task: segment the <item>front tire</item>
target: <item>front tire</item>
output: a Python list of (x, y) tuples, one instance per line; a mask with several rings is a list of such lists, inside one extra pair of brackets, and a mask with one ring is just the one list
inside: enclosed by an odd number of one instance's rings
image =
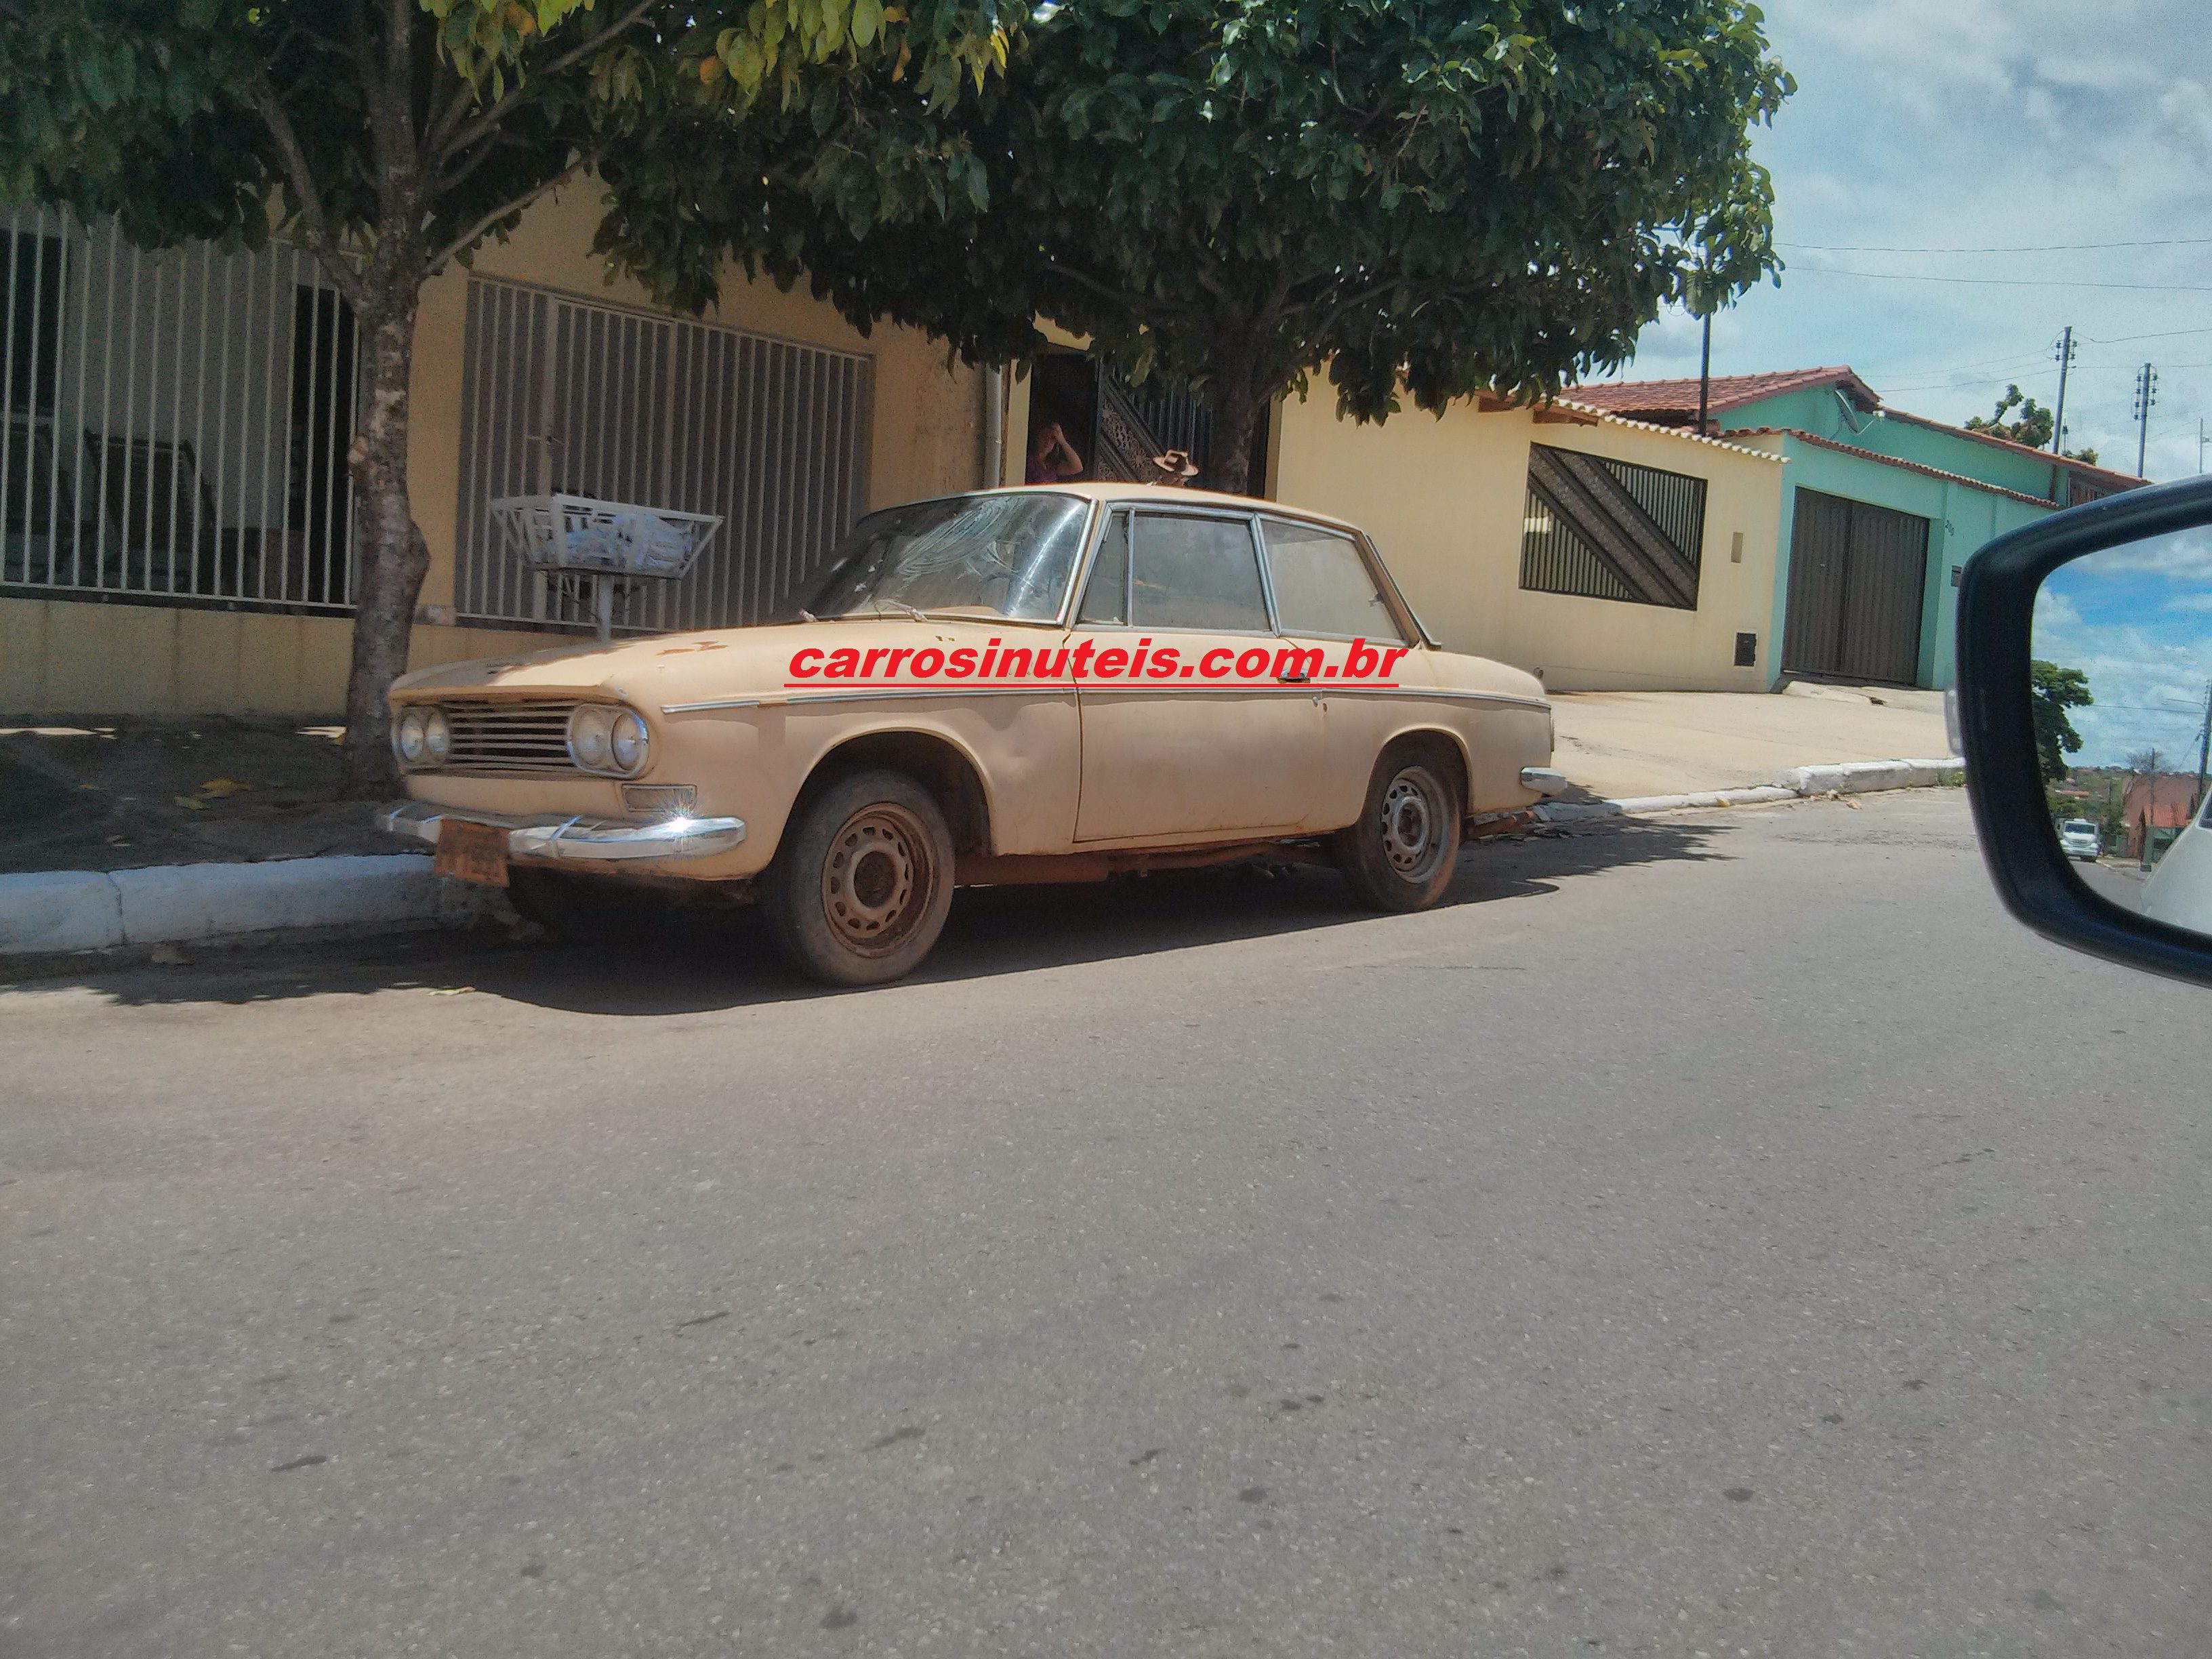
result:
[(786, 831), (765, 884), (763, 908), (779, 951), (795, 970), (822, 983), (842, 987), (874, 986), (902, 978), (919, 965), (937, 942), (949, 910), (954, 876), (954, 846), (945, 817), (930, 793), (910, 775), (886, 769), (868, 769), (845, 775), (805, 800)]
[(1388, 750), (1376, 763), (1359, 820), (1329, 837), (1329, 848), (1338, 866), (1358, 898), (1371, 908), (1402, 914), (1431, 908), (1442, 899), (1455, 872), (1464, 811), (1454, 769), (1439, 750), (1423, 745)]

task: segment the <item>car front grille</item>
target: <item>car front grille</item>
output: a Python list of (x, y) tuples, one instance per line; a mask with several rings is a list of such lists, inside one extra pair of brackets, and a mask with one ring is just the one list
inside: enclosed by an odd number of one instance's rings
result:
[(566, 735), (574, 700), (468, 703), (450, 702), (442, 704), (451, 723), (452, 744), (443, 770), (575, 773), (579, 770), (568, 754)]

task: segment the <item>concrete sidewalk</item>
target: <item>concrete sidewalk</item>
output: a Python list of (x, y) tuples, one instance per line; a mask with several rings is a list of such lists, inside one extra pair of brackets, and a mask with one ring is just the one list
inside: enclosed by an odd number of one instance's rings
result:
[(1950, 754), (1940, 692), (1876, 688), (1869, 690), (1799, 684), (1779, 695), (1713, 692), (1602, 692), (1554, 694), (1556, 744), (1554, 766), (1589, 798), (1624, 799), (1770, 786), (1795, 768)]

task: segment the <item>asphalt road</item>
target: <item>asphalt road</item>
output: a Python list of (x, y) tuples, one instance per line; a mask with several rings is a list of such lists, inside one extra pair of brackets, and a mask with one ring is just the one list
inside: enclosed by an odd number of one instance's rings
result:
[(2135, 865), (2117, 860), (2107, 862), (2076, 862), (2074, 867), (2092, 892), (2130, 913), (2141, 912), (2147, 874)]
[(1332, 878), (1205, 878), (967, 897), (927, 977), (884, 992), (799, 994), (741, 929), (625, 956), (439, 941), (358, 945), (37, 984), (0, 999), (0, 1655), (1152, 1655), (2186, 1656), (2212, 1652), (2212, 1174), (2204, 994), (2069, 956), (2004, 920), (1986, 890), (1960, 798), (1936, 793), (1609, 828), (1471, 854), (1451, 908), (1410, 919), (1358, 916)]

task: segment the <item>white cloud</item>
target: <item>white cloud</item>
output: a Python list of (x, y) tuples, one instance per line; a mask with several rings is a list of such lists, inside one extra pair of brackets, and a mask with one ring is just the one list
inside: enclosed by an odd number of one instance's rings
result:
[[(1771, 0), (1769, 34), (1802, 88), (1756, 147), (1777, 180), (1778, 238), (1831, 247), (1948, 248), (2133, 241), (2202, 234), (2212, 228), (2212, 39), (2203, 0), (2147, 0), (2099, 9), (2092, 27), (2072, 0)], [(1849, 361), (1903, 408), (1950, 421), (1986, 411), (2009, 380), (2050, 407), (2057, 388), (2049, 344), (2070, 322), (2081, 343), (2067, 405), (2071, 444), (2096, 446), (2106, 464), (2133, 469), (2132, 379), (2147, 356), (2161, 365), (2148, 449), (2153, 477), (2196, 472), (2197, 417), (2212, 415), (2212, 295), (2181, 289), (2212, 283), (2212, 247), (2156, 247), (2006, 256), (1825, 252), (1785, 246), (1791, 266), (1780, 289), (1759, 289), (1716, 322), (1714, 372), (1723, 374)], [(1695, 331), (1668, 321), (1649, 333), (1631, 374), (1695, 373)], [(2178, 285), (2173, 291), (1884, 281), (1820, 271), (1900, 275)]]
[(2038, 592), (2033, 607), (2033, 627), (2038, 639), (2054, 630), (2078, 627), (2083, 619), (2072, 600), (2063, 593), (2047, 588)]
[(2194, 744), (2212, 675), (2212, 635), (2179, 640), (2132, 625), (2096, 625), (2076, 617), (2045, 626), (2039, 615), (2033, 639), (2035, 656), (2085, 672), (2096, 702), (2088, 708), (2070, 711), (2069, 718), (2086, 742), (2079, 763), (2090, 765), (2115, 763), (2134, 750), (2153, 744), (2174, 752)]
[(2160, 128), (2172, 143), (2188, 153), (2197, 167), (2212, 167), (2212, 90), (2198, 81), (2173, 85), (2160, 96), (2158, 107)]
[(2212, 591), (2212, 532), (2193, 530), (2175, 534), (2149, 538), (2092, 554), (2063, 568), (2063, 575), (2052, 578), (2070, 590), (2078, 591), (2084, 583), (2112, 581), (2132, 576), (2149, 576)]
[[(2036, 600), (2033, 639), (2033, 655), (2086, 673), (2095, 702), (2069, 715), (2086, 743), (2078, 760), (2090, 765), (2116, 763), (2135, 750), (2154, 745), (2172, 753), (2195, 750), (2212, 677), (2212, 538), (2199, 532), (2091, 556), (2057, 571)], [(2177, 571), (2191, 579), (2176, 582)]]

